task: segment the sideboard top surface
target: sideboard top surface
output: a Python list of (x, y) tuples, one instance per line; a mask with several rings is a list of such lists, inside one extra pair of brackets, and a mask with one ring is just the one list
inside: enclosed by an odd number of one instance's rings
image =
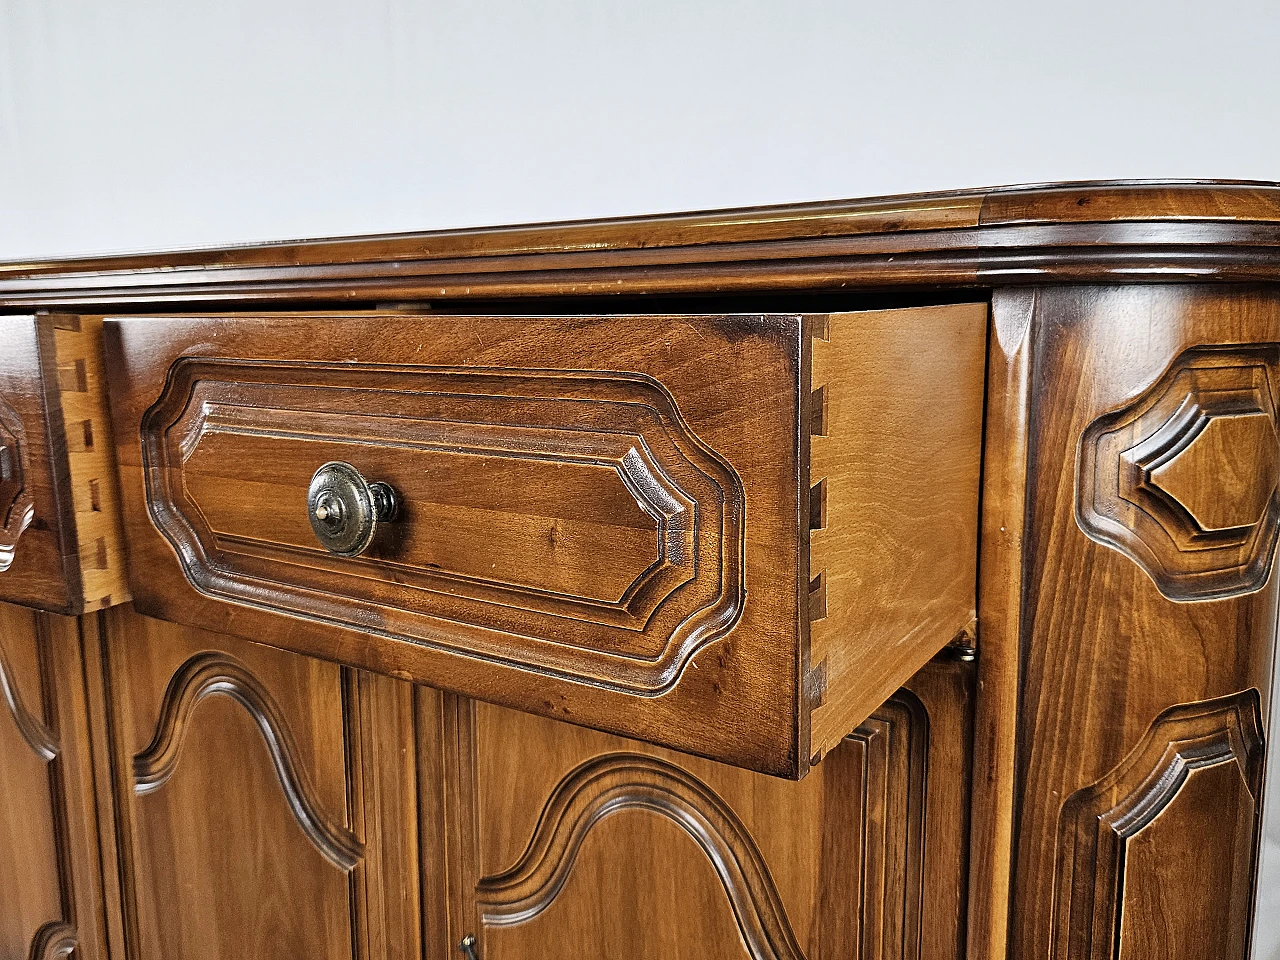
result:
[(682, 214), (275, 243), (138, 255), (0, 263), (0, 306), (31, 308), (123, 303), (286, 301), (358, 304), (401, 301), (848, 290), (912, 287), (975, 287), (1032, 282), (1273, 281), (1280, 277), (1280, 183), (1229, 181), (1089, 182), (987, 189)]

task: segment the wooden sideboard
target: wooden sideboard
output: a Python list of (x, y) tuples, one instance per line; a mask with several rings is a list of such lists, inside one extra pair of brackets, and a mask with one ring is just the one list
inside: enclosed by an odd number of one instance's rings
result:
[(553, 957), (927, 960), (1247, 958), (1256, 892), (1279, 594), (1272, 573), (1280, 516), (1280, 184), (1097, 182), (649, 218), (347, 239), (0, 267), (0, 960), (294, 957), (516, 960)]

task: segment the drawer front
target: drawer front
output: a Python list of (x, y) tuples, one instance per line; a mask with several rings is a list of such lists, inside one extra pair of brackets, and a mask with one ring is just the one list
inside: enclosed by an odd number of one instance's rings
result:
[(0, 599), (53, 611), (76, 613), (103, 607), (127, 599), (113, 447), (107, 413), (101, 351), (101, 321), (43, 314), (37, 317), (0, 317)]
[[(144, 611), (367, 667), (509, 705), (786, 773), (797, 771), (801, 603), (808, 598), (802, 566), (801, 500), (809, 501), (800, 461), (802, 317), (626, 317), (532, 318), (312, 315), (271, 317), (119, 318), (107, 322), (113, 411), (123, 442), (119, 452), (137, 605)], [(399, 513), (356, 558), (327, 553), (311, 527), (306, 497), (315, 471), (329, 461), (343, 461), (395, 490)]]
[[(145, 480), (155, 523), (181, 556), (185, 575), (201, 592), (403, 636), (610, 688), (650, 696), (671, 687), (691, 652), (741, 615), (744, 491), (737, 473), (690, 432), (669, 393), (647, 377), (519, 370), (490, 371), (184, 359), (173, 365), (164, 394), (143, 420)], [(305, 495), (318, 466), (340, 460), (393, 487), (399, 514), (358, 558), (327, 554), (310, 524)]]
[(504, 317), (369, 314), (113, 318), (107, 321), (106, 345), (129, 538), (133, 596), (144, 611), (772, 773), (795, 776), (849, 733), (972, 619), (984, 311), (970, 307), (839, 315)]

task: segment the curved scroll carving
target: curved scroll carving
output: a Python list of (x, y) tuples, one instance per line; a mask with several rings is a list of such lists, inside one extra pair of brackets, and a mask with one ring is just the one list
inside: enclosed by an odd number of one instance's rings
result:
[(3, 643), (0, 643), (0, 694), (12, 715), (22, 737), (35, 753), (46, 761), (51, 761), (59, 754), (59, 745), (57, 739), (43, 722), (30, 713), (23, 702), (17, 686), (13, 670), (7, 658)]
[[(742, 612), (745, 496), (738, 474), (692, 432), (666, 388), (640, 374), (279, 362), (181, 358), (173, 366), (164, 392), (142, 420), (142, 439), (148, 510), (196, 590), (208, 595), (367, 631), (371, 623), (390, 636), (648, 697), (670, 689), (693, 654), (732, 627)], [(317, 459), (379, 460), (378, 472), (401, 493), (406, 514), (359, 560), (331, 557), (319, 547), (301, 511), (266, 519), (255, 502), (222, 495), (243, 463), (259, 464), (252, 481), (263, 495), (303, 498)]]
[(183, 739), (196, 705), (210, 695), (226, 695), (245, 708), (255, 722), (264, 739), (291, 810), (305, 834), (325, 858), (344, 871), (352, 870), (364, 856), (363, 844), (345, 827), (332, 822), (320, 808), (304, 768), (295, 761), (297, 750), (278, 706), (254, 675), (243, 664), (226, 654), (207, 652), (193, 656), (175, 673), (165, 692), (157, 727), (149, 745), (134, 758), (135, 791), (141, 795), (157, 790), (173, 773), (180, 755)]
[(24, 480), (26, 443), (21, 417), (4, 399), (0, 397), (0, 572), (7, 570), (13, 562), (18, 540), (34, 518), (34, 502)]
[(745, 827), (724, 801), (704, 783), (680, 768), (657, 758), (631, 753), (613, 753), (594, 758), (572, 771), (555, 787), (525, 852), (511, 869), (479, 881), (476, 890), (477, 902), (486, 925), (507, 926), (523, 923), (547, 909), (566, 883), (586, 836), (603, 818), (624, 810), (646, 810), (666, 818), (685, 830), (709, 857), (729, 899), (745, 943), (756, 960), (768, 958), (804, 959), (764, 860)]
[[(1193, 811), (1202, 827), (1222, 826), (1216, 842), (1199, 835), (1192, 842), (1197, 847), (1213, 841), (1231, 848), (1208, 851), (1216, 862), (1237, 866), (1245, 876), (1238, 889), (1249, 890), (1263, 766), (1260, 705), (1256, 690), (1230, 696), (1171, 708), (1158, 716), (1136, 748), (1103, 779), (1072, 794), (1062, 806), (1059, 823), (1055, 921), (1055, 960), (1100, 960), (1113, 957), (1120, 934), (1122, 912), (1129, 927), (1135, 923), (1125, 910), (1127, 853), (1133, 839), (1173, 808), (1190, 778), (1212, 768), (1235, 769), (1244, 791), (1238, 803), (1232, 803), (1224, 790), (1213, 807)], [(1176, 884), (1177, 853), (1166, 849), (1161, 863), (1164, 882)], [(1248, 896), (1239, 904), (1227, 904), (1227, 908), (1248, 909)], [(1195, 890), (1197, 877), (1187, 881), (1187, 891)]]
[(1085, 534), (1126, 554), (1145, 570), (1165, 597), (1175, 600), (1193, 600), (1244, 594), (1260, 589), (1269, 577), (1280, 528), (1280, 443), (1272, 379), (1280, 362), (1280, 346), (1259, 345), (1240, 348), (1202, 347), (1186, 351), (1151, 389), (1127, 406), (1097, 419), (1082, 435), (1077, 466), (1077, 520)]
[(32, 941), (29, 953), (29, 960), (57, 960), (71, 956), (78, 946), (78, 939), (74, 927), (64, 922), (54, 921), (45, 924), (38, 930)]

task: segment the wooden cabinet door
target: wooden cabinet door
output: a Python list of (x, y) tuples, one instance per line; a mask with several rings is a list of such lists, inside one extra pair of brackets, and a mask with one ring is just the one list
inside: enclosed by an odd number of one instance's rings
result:
[(423, 750), (442, 743), (440, 756), (423, 758), (423, 771), (438, 763), (444, 792), (437, 800), (424, 788), (424, 849), (437, 845), (437, 864), (449, 864), (449, 936), (430, 941), (428, 955), (444, 959), (464, 944), (481, 960), (609, 957), (613, 960), (861, 958), (958, 958), (965, 898), (970, 665), (933, 663), (845, 740), (802, 783), (789, 782), (479, 702), (420, 691)]
[(109, 613), (107, 685), (114, 723), (127, 934), (138, 960), (299, 957), (303, 958), (414, 957), (420, 954), (411, 687), (298, 655), (144, 618), (124, 606)]
[(82, 960), (106, 957), (107, 925), (103, 910), (93, 772), (91, 768), (80, 627), (79, 621), (0, 603), (0, 959), (44, 960), (72, 952)]

